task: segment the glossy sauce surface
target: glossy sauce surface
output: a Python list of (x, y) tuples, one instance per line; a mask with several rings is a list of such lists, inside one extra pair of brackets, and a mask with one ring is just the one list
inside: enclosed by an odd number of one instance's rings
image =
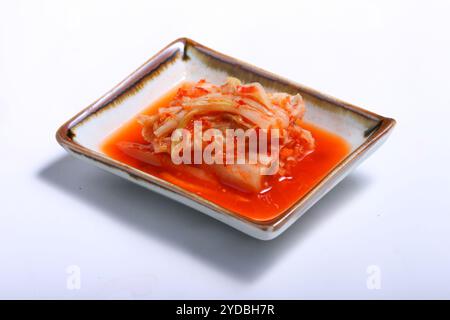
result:
[[(101, 147), (102, 152), (114, 159), (127, 164), (147, 173), (168, 181), (238, 214), (257, 221), (267, 221), (275, 218), (289, 208), (306, 194), (342, 160), (349, 154), (350, 146), (343, 138), (309, 123), (302, 123), (302, 127), (312, 133), (316, 143), (315, 150), (295, 165), (290, 177), (282, 179), (275, 176), (268, 176), (269, 190), (264, 190), (259, 193), (245, 193), (228, 186), (218, 183), (208, 183), (184, 172), (177, 170), (172, 167), (168, 168), (153, 166), (140, 161), (125, 154), (117, 147), (117, 143), (125, 141), (146, 144), (141, 134), (141, 126), (135, 118), (126, 123), (106, 139)], [(162, 107), (166, 107), (176, 93), (176, 87), (139, 114), (152, 114)]]

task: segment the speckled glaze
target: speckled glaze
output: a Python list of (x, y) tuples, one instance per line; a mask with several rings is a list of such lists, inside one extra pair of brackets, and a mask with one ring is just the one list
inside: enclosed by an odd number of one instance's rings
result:
[[(249, 235), (262, 240), (270, 240), (282, 233), (324, 195), (345, 177), (353, 169), (385, 141), (395, 124), (395, 120), (381, 116), (293, 82), (215, 51), (186, 38), (182, 38), (172, 42), (105, 95), (61, 126), (56, 135), (57, 141), (69, 152), (79, 158), (90, 162), (104, 169), (149, 189), (192, 207)], [(290, 208), (271, 221), (257, 222), (241, 216), (166, 181), (114, 160), (101, 152), (100, 145), (104, 139), (121, 125), (133, 117), (170, 89), (182, 82), (204, 78), (217, 83), (223, 82), (227, 76), (234, 76), (245, 82), (259, 81), (268, 91), (283, 91), (291, 94), (300, 93), (303, 97), (307, 107), (306, 120), (344, 137), (351, 145), (351, 153), (343, 160), (304, 197), (300, 199)]]

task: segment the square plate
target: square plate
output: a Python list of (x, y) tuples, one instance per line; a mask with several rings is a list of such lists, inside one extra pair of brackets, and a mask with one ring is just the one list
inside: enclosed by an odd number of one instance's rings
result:
[[(69, 153), (151, 190), (192, 207), (249, 235), (262, 240), (273, 239), (285, 230), (340, 181), (366, 157), (385, 141), (395, 124), (395, 120), (384, 117), (308, 88), (215, 51), (186, 38), (182, 38), (172, 42), (105, 95), (61, 126), (56, 135), (58, 141)], [(204, 77), (214, 83), (223, 83), (227, 76), (233, 76), (245, 82), (260, 82), (268, 91), (280, 91), (292, 94), (301, 93), (307, 108), (305, 120), (339, 135), (347, 140), (351, 147), (350, 154), (311, 190), (286, 211), (270, 221), (258, 222), (239, 215), (168, 182), (110, 158), (100, 150), (101, 143), (114, 131), (171, 89), (185, 81), (197, 81)]]

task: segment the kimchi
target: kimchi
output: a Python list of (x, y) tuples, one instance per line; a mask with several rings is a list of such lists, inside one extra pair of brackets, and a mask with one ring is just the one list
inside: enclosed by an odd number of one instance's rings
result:
[[(281, 179), (287, 178), (292, 174), (291, 169), (306, 156), (315, 150), (315, 141), (311, 133), (300, 125), (305, 112), (305, 104), (300, 94), (292, 95), (281, 92), (267, 92), (260, 83), (243, 83), (238, 79), (229, 77), (224, 84), (218, 85), (202, 80), (195, 83), (186, 83), (181, 86), (169, 103), (150, 114), (138, 115), (138, 122), (142, 126), (141, 133), (145, 143), (138, 143), (130, 141), (122, 141), (118, 143), (119, 149), (129, 156), (153, 166), (179, 170), (206, 181), (215, 181), (243, 192), (257, 193), (269, 187), (267, 176), (274, 175)], [(213, 151), (209, 153), (215, 161), (204, 159), (208, 144)], [(194, 153), (200, 149), (200, 157)], [(247, 132), (252, 132), (256, 141), (252, 140), (252, 135)]]

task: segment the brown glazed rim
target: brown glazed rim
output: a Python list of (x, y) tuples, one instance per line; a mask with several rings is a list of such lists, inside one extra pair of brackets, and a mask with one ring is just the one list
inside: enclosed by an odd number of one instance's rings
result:
[[(351, 165), (387, 134), (395, 126), (396, 120), (384, 117), (362, 108), (348, 103), (305, 86), (301, 85), (249, 64), (216, 51), (187, 38), (181, 38), (172, 42), (142, 65), (116, 86), (96, 101), (70, 119), (59, 128), (56, 134), (56, 139), (60, 145), (81, 156), (87, 157), (104, 165), (118, 169), (128, 175), (135, 180), (141, 180), (159, 187), (168, 191), (177, 193), (213, 210), (250, 224), (259, 229), (275, 231), (279, 229), (294, 215), (296, 210), (321, 191), (323, 187), (342, 171)], [(313, 188), (289, 208), (273, 219), (261, 221), (251, 219), (229, 210), (164, 180), (141, 171), (83, 146), (73, 140), (74, 134), (71, 130), (87, 119), (111, 105), (118, 99), (127, 94), (142, 80), (147, 77), (151, 77), (165, 64), (173, 60), (182, 52), (184, 60), (187, 48), (192, 47), (212, 57), (233, 65), (237, 65), (247, 71), (270, 80), (285, 84), (320, 100), (328, 102), (350, 111), (354, 112), (364, 117), (379, 122), (369, 134), (365, 142), (346, 157)]]

